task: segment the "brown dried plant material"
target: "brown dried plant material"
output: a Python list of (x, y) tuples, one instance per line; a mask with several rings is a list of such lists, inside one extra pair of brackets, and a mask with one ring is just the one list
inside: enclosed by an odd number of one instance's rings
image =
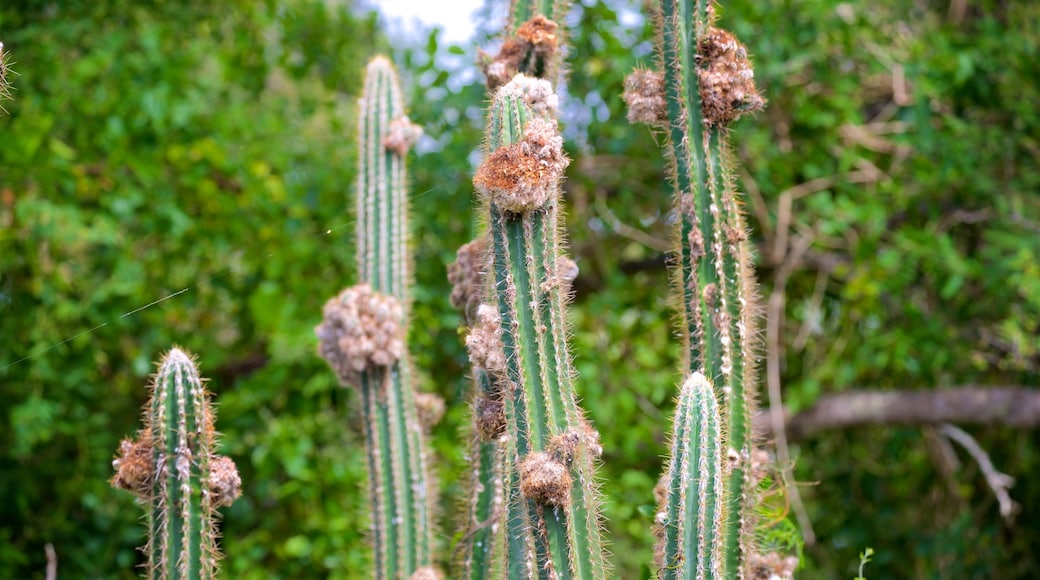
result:
[(751, 453), (750, 468), (750, 474), (752, 486), (756, 486), (764, 479), (771, 474), (773, 466), (773, 460), (769, 453), (763, 449), (753, 449)]
[(624, 90), (622, 97), (628, 107), (627, 119), (632, 123), (644, 123), (653, 126), (667, 126), (667, 102), (665, 96), (664, 77), (662, 73), (650, 70), (636, 70), (625, 79)]
[(477, 434), (482, 441), (493, 441), (499, 438), (505, 432), (506, 424), (504, 404), (500, 401), (488, 396), (479, 396), (474, 403), (474, 414)]
[(533, 75), (538, 73), (552, 72), (546, 70), (553, 62), (559, 49), (558, 25), (540, 13), (521, 25), (516, 31), (516, 35), (505, 40), (498, 54), (492, 58), (485, 57), (482, 65), (487, 81), (488, 90), (493, 91), (509, 82), (517, 73), (522, 72)]
[(565, 296), (571, 292), (573, 283), (579, 273), (579, 267), (573, 260), (568, 257), (562, 255), (557, 257), (557, 269), (555, 275), (550, 275), (541, 285), (543, 292), (549, 293), (555, 288), (559, 288)]
[(579, 428), (570, 430), (555, 436), (550, 440), (547, 451), (553, 458), (568, 466), (572, 464), (576, 456), (584, 451), (594, 457), (600, 457), (603, 451), (600, 441), (600, 434), (583, 418)]
[(389, 125), (388, 133), (383, 142), (384, 147), (403, 158), (414, 143), (420, 139), (423, 133), (423, 129), (419, 126), (411, 122), (407, 116), (401, 116), (391, 121)]
[(472, 324), (475, 320), (476, 310), (483, 298), (485, 275), (490, 265), (490, 254), (488, 250), (488, 242), (486, 237), (481, 237), (465, 244), (459, 248), (455, 262), (449, 265), (447, 271), (448, 279), (452, 286), (452, 290), (450, 298), (451, 304), (462, 311), (468, 324)]
[(431, 566), (424, 566), (415, 570), (410, 577), (409, 580), (443, 580), (444, 576), (440, 570)]
[(539, 504), (564, 507), (569, 503), (572, 481), (567, 466), (553, 458), (548, 452), (534, 452), (527, 455), (519, 464), (520, 490), (523, 496)]
[(559, 256), (557, 259), (557, 265), (558, 275), (565, 289), (569, 289), (570, 286), (578, 276), (580, 271), (576, 262), (568, 257), (564, 256)]
[(466, 344), (470, 359), (473, 365), (484, 369), (495, 378), (500, 380), (506, 376), (506, 360), (502, 338), (501, 321), (499, 313), (495, 307), (487, 304), (482, 304), (477, 309), (476, 320), (466, 338)]
[(423, 430), (427, 432), (443, 418), (446, 408), (444, 399), (433, 393), (415, 393), (415, 404), (419, 422)]
[(347, 384), (355, 383), (358, 374), (371, 367), (390, 366), (404, 355), (404, 308), (395, 297), (374, 292), (368, 284), (361, 284), (346, 289), (324, 305), (324, 320), (315, 330), (319, 343), (319, 355), (323, 357), (341, 380)]
[(123, 439), (119, 448), (120, 456), (111, 463), (116, 473), (109, 482), (114, 488), (130, 491), (143, 500), (150, 499), (152, 492), (152, 484), (155, 476), (153, 455), (154, 449), (149, 428), (140, 432), (137, 440)]
[(754, 75), (746, 48), (730, 33), (724, 30), (713, 28), (700, 42), (697, 55), (699, 84), (703, 113), (707, 122), (713, 124), (728, 124), (735, 120), (742, 114), (761, 110), (766, 102), (759, 94), (754, 84)]
[(218, 455), (211, 460), (210, 467), (210, 474), (208, 484), (211, 502), (214, 507), (229, 506), (241, 495), (241, 480), (234, 463), (229, 457)]
[(477, 171), (474, 182), (478, 190), (489, 198), (502, 211), (519, 214), (536, 210), (544, 206), (558, 195), (560, 180), (569, 162), (563, 152), (563, 142), (557, 130), (555, 121), (533, 117), (526, 125), (523, 140), (511, 145), (501, 147), (492, 152)]
[(748, 559), (749, 568), (751, 572), (750, 578), (754, 580), (792, 580), (800, 560), (795, 556), (787, 556), (774, 552), (763, 554), (752, 552)]

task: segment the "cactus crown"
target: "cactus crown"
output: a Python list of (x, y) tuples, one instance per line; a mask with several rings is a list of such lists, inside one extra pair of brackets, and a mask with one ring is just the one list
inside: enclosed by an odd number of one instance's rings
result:
[(216, 454), (215, 416), (193, 358), (175, 346), (164, 356), (150, 387), (150, 397), (145, 406), (145, 424), (136, 441), (124, 440), (120, 445), (120, 456), (112, 462), (116, 473), (111, 482), (114, 487), (131, 491), (148, 510), (149, 536), (147, 547), (149, 577), (167, 579), (211, 578), (215, 576), (219, 557), (216, 507), (230, 504), (239, 496), (241, 483), (234, 463), (228, 458)]

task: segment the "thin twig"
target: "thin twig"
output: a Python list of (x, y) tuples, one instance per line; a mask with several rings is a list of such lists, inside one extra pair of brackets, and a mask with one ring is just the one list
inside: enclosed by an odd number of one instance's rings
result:
[(793, 479), (789, 448), (784, 423), (784, 413), (781, 388), (780, 369), (781, 356), (780, 337), (784, 317), (785, 289), (787, 280), (812, 241), (811, 235), (797, 238), (791, 252), (786, 255), (781, 266), (775, 273), (773, 290), (770, 296), (768, 307), (766, 340), (767, 346), (767, 390), (769, 402), (769, 410), (777, 454), (778, 464), (792, 508), (799, 522), (806, 545), (814, 545), (816, 540), (812, 524)]
[(1015, 512), (1017, 506), (1008, 493), (1008, 489), (1014, 484), (1014, 478), (996, 470), (989, 456), (973, 437), (958, 427), (950, 424), (944, 424), (939, 427), (940, 433), (961, 445), (975, 460), (982, 471), (988, 485), (998, 500), (1000, 513), (1005, 520), (1010, 522)]
[(57, 557), (55, 549), (52, 543), (49, 542), (45, 544), (45, 550), (47, 562), (46, 567), (46, 580), (56, 580), (57, 576)]

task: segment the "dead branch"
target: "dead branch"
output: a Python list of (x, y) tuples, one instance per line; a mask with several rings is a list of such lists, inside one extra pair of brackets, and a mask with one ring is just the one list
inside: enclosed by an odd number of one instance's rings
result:
[[(823, 431), (870, 425), (935, 425), (945, 423), (995, 425), (1024, 429), (1040, 428), (1040, 389), (1021, 386), (962, 386), (953, 388), (912, 391), (848, 391), (821, 396), (813, 406), (792, 416), (785, 411), (785, 426), (789, 440), (807, 439)], [(772, 437), (772, 429), (768, 415), (760, 414), (756, 419), (756, 429), (767, 437)]]

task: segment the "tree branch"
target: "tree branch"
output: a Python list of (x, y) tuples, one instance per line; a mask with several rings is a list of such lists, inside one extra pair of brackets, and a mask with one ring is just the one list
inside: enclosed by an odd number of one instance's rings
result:
[[(949, 389), (910, 391), (848, 391), (821, 396), (813, 406), (792, 416), (785, 411), (785, 422), (788, 439), (795, 440), (810, 438), (821, 431), (871, 425), (918, 425), (947, 423), (997, 425), (1026, 429), (1040, 428), (1040, 389), (1021, 386), (963, 386)], [(761, 414), (756, 418), (756, 430), (768, 438), (772, 438), (772, 429), (768, 416)]]

